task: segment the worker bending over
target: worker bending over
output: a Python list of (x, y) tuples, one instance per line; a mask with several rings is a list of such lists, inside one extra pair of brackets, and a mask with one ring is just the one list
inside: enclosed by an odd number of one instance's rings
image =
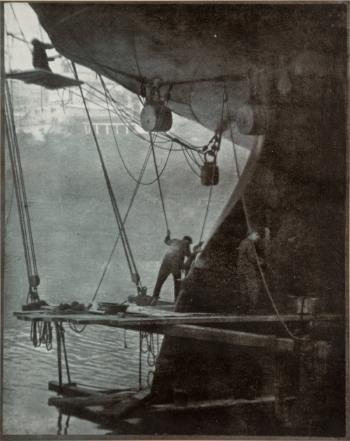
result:
[(169, 250), (165, 255), (161, 264), (156, 284), (153, 293), (151, 305), (156, 305), (157, 301), (159, 298), (161, 289), (168, 276), (172, 273), (174, 281), (174, 288), (175, 302), (176, 302), (180, 289), (181, 269), (183, 268), (185, 257), (190, 258), (192, 253), (190, 247), (192, 243), (192, 238), (188, 236), (184, 236), (183, 239), (170, 239), (170, 232), (168, 229), (164, 242), (169, 246)]
[(203, 244), (202, 240), (201, 242), (200, 242), (196, 245), (194, 245), (190, 256), (186, 258), (186, 260), (183, 265), (184, 275), (187, 276), (198, 254), (202, 252), (201, 248)]

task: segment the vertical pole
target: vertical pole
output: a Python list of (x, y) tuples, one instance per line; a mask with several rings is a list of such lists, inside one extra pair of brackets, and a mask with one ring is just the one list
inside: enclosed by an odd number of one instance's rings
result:
[(69, 366), (67, 354), (65, 342), (65, 337), (63, 325), (62, 324), (60, 325), (61, 329), (61, 333), (62, 343), (64, 355), (66, 370), (67, 375), (68, 383), (71, 383), (71, 380)]
[(143, 332), (139, 331), (139, 390), (143, 389), (142, 388), (142, 333)]
[(56, 335), (57, 345), (57, 352), (58, 372), (59, 386), (61, 389), (62, 385), (62, 356), (61, 341), (60, 324), (57, 322), (55, 322)]

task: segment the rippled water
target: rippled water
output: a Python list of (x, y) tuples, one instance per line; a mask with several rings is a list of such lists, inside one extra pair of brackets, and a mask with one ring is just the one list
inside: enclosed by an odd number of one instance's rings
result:
[[(56, 393), (48, 391), (48, 381), (57, 380), (57, 367), (56, 344), (54, 340), (53, 350), (49, 351), (44, 347), (34, 348), (30, 341), (30, 323), (18, 321), (12, 328), (6, 330), (4, 337), (4, 385), (3, 394), (4, 432), (8, 434), (54, 434), (60, 432), (60, 425), (63, 434), (67, 417), (60, 418), (58, 410), (47, 405), (48, 398)], [(124, 347), (124, 331), (119, 329), (107, 328), (99, 326), (87, 327), (82, 334), (76, 334), (66, 326), (66, 343), (69, 361), (70, 372), (72, 381), (100, 388), (137, 388), (139, 381), (139, 334), (135, 332), (127, 332), (125, 341), (128, 348)], [(72, 417), (69, 421), (69, 427), (65, 429), (68, 434), (97, 434), (106, 433), (105, 430), (89, 422)], [(142, 383), (146, 385), (148, 368), (143, 355)]]
[[(19, 139), (38, 266), (41, 279), (39, 295), (50, 304), (74, 301), (88, 303), (93, 295), (116, 237), (117, 228), (92, 139), (82, 135), (58, 136), (51, 135), (42, 143), (22, 133)], [(34, 349), (30, 341), (30, 324), (16, 320), (12, 313), (20, 309), (27, 295), (26, 271), (17, 210), (8, 158), (6, 156), (5, 185), (5, 256), (4, 323), (3, 342), (4, 356), (3, 425), (5, 434), (54, 434), (65, 429), (65, 418), (60, 421), (57, 409), (47, 406), (47, 399), (54, 394), (48, 391), (48, 381), (57, 380), (56, 352), (40, 348)], [(108, 388), (138, 388), (138, 368), (139, 338), (138, 333), (127, 332), (127, 348), (124, 348), (124, 336), (121, 330), (96, 326), (86, 328), (85, 333), (77, 335), (67, 328), (66, 338), (72, 381)], [(165, 203), (173, 238), (188, 234), (197, 242), (201, 231), (208, 201), (208, 188), (201, 185), (200, 180), (187, 165), (181, 151), (175, 151), (168, 163), (166, 171), (162, 176), (162, 188), (166, 199)], [(141, 187), (126, 225), (143, 284), (149, 287), (150, 293), (155, 282), (164, 247), (165, 229), (157, 185)], [(215, 188), (205, 226), (204, 239), (208, 234), (234, 188), (237, 177), (231, 142), (224, 141), (219, 160), (221, 182)], [(121, 245), (118, 247), (101, 287), (98, 300), (109, 302), (123, 301), (136, 292), (131, 283)], [(124, 171), (111, 140), (101, 140), (113, 185), (119, 201), (121, 212), (125, 213), (135, 186)], [(126, 135), (121, 141), (121, 148), (130, 167), (136, 176), (143, 162), (147, 146)], [(67, 434), (105, 434), (106, 430), (86, 421), (71, 417)], [(163, 300), (173, 300), (171, 280), (162, 293)], [(168, 151), (160, 149), (156, 156), (160, 166), (166, 162)], [(240, 166), (245, 165), (248, 155), (244, 149), (239, 149)], [(201, 128), (196, 131), (206, 140), (211, 139), (212, 133)], [(182, 133), (194, 131), (193, 124), (181, 125)], [(154, 168), (148, 167), (146, 181), (154, 178)], [(147, 369), (142, 382), (146, 383)]]

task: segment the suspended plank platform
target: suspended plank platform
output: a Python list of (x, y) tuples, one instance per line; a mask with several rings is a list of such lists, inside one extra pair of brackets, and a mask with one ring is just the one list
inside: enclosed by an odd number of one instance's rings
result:
[[(15, 312), (14, 314), (18, 319), (28, 321), (38, 320), (46, 322), (69, 322), (78, 325), (101, 325), (137, 331), (150, 331), (176, 337), (219, 342), (239, 346), (264, 349), (274, 352), (292, 352), (294, 348), (294, 341), (290, 338), (281, 338), (274, 335), (267, 335), (263, 333), (242, 332), (241, 330), (221, 329), (232, 325), (255, 324), (279, 324), (279, 318), (274, 315), (232, 315), (196, 313), (179, 313), (148, 307), (134, 307), (132, 312), (113, 315), (105, 315), (88, 312), (75, 314), (59, 313), (47, 310), (24, 312)], [(337, 322), (342, 323), (341, 315), (328, 314), (303, 316), (303, 322), (315, 321), (320, 322)], [(286, 314), (281, 317), (288, 323), (301, 323), (300, 314)]]
[[(65, 397), (50, 397), (48, 401), (48, 405), (58, 407), (62, 412), (96, 421), (102, 421), (112, 419), (114, 420), (125, 417), (148, 400), (150, 396), (150, 389), (146, 388), (139, 391), (131, 390), (127, 390), (116, 392), (106, 390), (106, 391), (98, 393), (96, 392), (85, 395)], [(49, 382), (49, 390), (51, 385), (53, 385), (53, 382)]]
[(13, 71), (6, 74), (6, 78), (11, 79), (15, 79), (20, 80), (28, 84), (33, 84), (37, 85), (42, 86), (48, 89), (58, 89), (68, 87), (78, 86), (79, 84), (83, 84), (83, 82), (74, 79), (43, 69), (32, 69), (34, 70), (22, 71)]
[(80, 397), (78, 398), (88, 397), (97, 394), (114, 394), (121, 393), (119, 394), (127, 393), (131, 393), (135, 391), (133, 388), (125, 389), (127, 388), (120, 388), (104, 390), (97, 392), (96, 388), (91, 388), (87, 386), (83, 386), (75, 382), (67, 383), (59, 385), (59, 382), (53, 381), (48, 382), (48, 390), (55, 392), (66, 397)]
[[(74, 314), (60, 313), (48, 310), (42, 310), (26, 312), (22, 311), (13, 313), (18, 319), (27, 321), (38, 320), (57, 322), (72, 322), (76, 324), (87, 325), (102, 325), (123, 328), (143, 329), (152, 326), (164, 327), (164, 326), (185, 324), (190, 325), (215, 325), (253, 323), (274, 323), (279, 322), (279, 318), (275, 315), (248, 315), (226, 314), (192, 313), (182, 313), (157, 309), (150, 307), (136, 307), (132, 312), (128, 310), (125, 314), (115, 315), (106, 315), (88, 312)], [(337, 322), (341, 323), (345, 320), (340, 314), (320, 314), (318, 315), (304, 315), (302, 320), (306, 322), (310, 321), (325, 322)], [(281, 314), (281, 318), (286, 322), (300, 322), (301, 318), (299, 314)]]

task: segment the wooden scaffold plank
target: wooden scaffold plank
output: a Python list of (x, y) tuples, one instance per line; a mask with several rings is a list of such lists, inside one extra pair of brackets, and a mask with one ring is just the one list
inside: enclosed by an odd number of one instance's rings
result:
[(292, 352), (294, 349), (294, 342), (292, 339), (284, 338), (278, 338), (273, 335), (267, 335), (230, 330), (192, 325), (177, 325), (175, 326), (170, 326), (164, 329), (164, 334), (170, 336), (217, 342), (240, 346), (267, 349), (277, 352)]

